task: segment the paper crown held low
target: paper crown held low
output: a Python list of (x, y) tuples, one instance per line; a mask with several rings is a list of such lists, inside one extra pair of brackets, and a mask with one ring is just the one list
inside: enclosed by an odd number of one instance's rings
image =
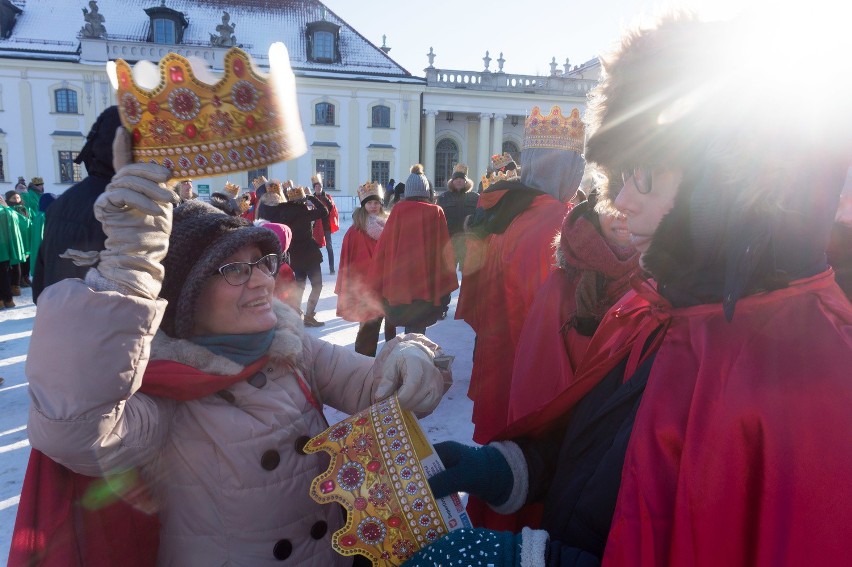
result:
[(224, 75), (218, 79), (201, 61), (192, 61), (172, 52), (161, 59), (158, 68), (146, 61), (140, 61), (132, 69), (126, 61), (119, 59), (107, 69), (116, 88), (121, 123), (132, 133), (134, 161), (158, 163), (172, 170), (176, 179), (249, 170), (300, 156), (307, 150), (296, 101), (295, 82), (286, 48), (281, 42), (270, 47), (270, 75), (263, 74), (254, 64), (250, 56), (239, 48), (231, 48), (224, 57)]
[(525, 121), (523, 145), (524, 149), (540, 148), (561, 150), (582, 153), (584, 148), (585, 134), (585, 126), (580, 117), (579, 109), (573, 108), (568, 116), (563, 115), (559, 106), (554, 105), (548, 115), (542, 115), (539, 106), (533, 107), (530, 115)]

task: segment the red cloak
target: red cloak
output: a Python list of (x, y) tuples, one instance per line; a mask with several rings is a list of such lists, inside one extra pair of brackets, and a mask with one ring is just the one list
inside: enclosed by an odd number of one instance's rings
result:
[[(147, 486), (134, 472), (121, 477), (135, 481), (125, 494), (115, 494), (104, 479), (80, 475), (57, 463), (34, 448), (28, 463), (11, 543), (8, 567), (152, 567), (156, 565), (160, 526), (157, 515), (143, 510), (149, 503)], [(151, 361), (146, 369), (140, 391), (147, 394), (183, 401), (205, 397), (251, 376), (266, 363), (267, 357), (263, 357), (237, 375), (229, 376), (210, 375), (188, 366), (170, 361)]]
[[(474, 243), (468, 250), (456, 318), (464, 319), (475, 331), (477, 339), (468, 396), (473, 400), (474, 441), (481, 444), (489, 443), (507, 424), (509, 395), (516, 350), (522, 327), (537, 292), (554, 265), (554, 239), (569, 208), (548, 194), (536, 197), (525, 211), (516, 216), (503, 234), (490, 234), (480, 243)], [(497, 192), (487, 195), (496, 203), (505, 192)]]
[(334, 290), (338, 297), (337, 302), (337, 315), (347, 321), (360, 322), (366, 322), (383, 316), (381, 299), (369, 285), (368, 278), (377, 242), (364, 231), (353, 225), (347, 230), (343, 240), (336, 284)]
[[(326, 193), (325, 196), (327, 200), (329, 216), (328, 217), (328, 222), (330, 226), (330, 232), (333, 234), (339, 230), (339, 212), (333, 199), (330, 195)], [(324, 227), (322, 221), (315, 221), (312, 230), (312, 234), (315, 241), (320, 247), (326, 246)]]
[[(821, 565), (846, 563), (849, 555), (849, 531), (852, 524), (852, 451), (848, 442), (852, 424), (852, 382), (849, 363), (852, 358), (852, 307), (836, 284), (831, 270), (776, 291), (738, 300), (733, 321), (728, 324), (718, 304), (671, 310), (671, 323), (659, 347), (628, 445), (620, 490), (603, 565), (715, 565), (738, 566)], [(636, 317), (648, 317), (648, 310), (637, 312)]]
[(439, 207), (425, 202), (404, 200), (394, 206), (377, 244), (370, 273), (370, 283), (377, 293), (391, 305), (408, 305), (417, 300), (427, 301), (436, 306), (441, 306), (441, 297), (448, 295), (459, 286), (454, 264), (454, 254), (443, 210)]

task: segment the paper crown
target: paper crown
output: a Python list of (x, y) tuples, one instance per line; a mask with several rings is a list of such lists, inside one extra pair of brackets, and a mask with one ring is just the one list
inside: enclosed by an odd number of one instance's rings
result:
[(515, 164), (514, 170), (517, 167), (512, 156), (507, 152), (505, 152), (501, 155), (497, 154), (491, 156), (491, 163), (493, 171), (498, 171), (502, 170), (511, 164)]
[(294, 186), (290, 186), (286, 188), (286, 197), (288, 201), (295, 201), (303, 199), (307, 196), (307, 192), (304, 187)]
[(458, 163), (454, 168), (452, 177), (454, 178), (457, 177), (457, 173), (462, 175), (460, 176), (466, 178), (469, 170), (468, 166), (466, 164)]
[(377, 197), (380, 201), (384, 198), (384, 193), (382, 185), (376, 182), (371, 182), (369, 181), (358, 187), (357, 194), (359, 201), (363, 204), (364, 200), (369, 197)]
[(218, 79), (201, 63), (194, 64), (176, 53), (169, 53), (159, 62), (158, 76), (152, 63), (142, 60), (132, 69), (125, 60), (118, 59), (112, 68), (108, 63), (108, 74), (114, 74), (121, 123), (132, 133), (134, 161), (158, 163), (172, 170), (175, 179), (249, 170), (300, 156), (307, 150), (297, 107), (294, 77), (285, 45), (276, 42), (270, 49), (271, 75), (261, 74), (248, 54), (238, 48), (231, 48), (224, 57), (224, 76)]
[(282, 195), (282, 184), (278, 180), (274, 180), (266, 182), (266, 191), (271, 194)]
[(321, 173), (317, 173), (311, 177), (311, 181), (312, 185), (318, 183), (322, 184), (323, 182)]
[(482, 176), (481, 180), (482, 186), (482, 191), (486, 190), (490, 186), (498, 182), (510, 180), (519, 177), (520, 172), (520, 168), (507, 171), (496, 171), (486, 176)]
[(252, 185), (255, 190), (259, 189), (262, 186), (268, 181), (266, 177), (264, 176), (260, 176), (255, 178), (251, 181)]
[(229, 181), (226, 181), (223, 188), (224, 192), (232, 197), (236, 197), (239, 194), (241, 187)]
[(43, 178), (41, 177), (33, 177), (30, 182), (33, 185), (37, 185), (44, 184)]
[(530, 116), (525, 120), (525, 125), (523, 145), (524, 149), (538, 148), (562, 150), (582, 153), (584, 147), (585, 131), (585, 126), (580, 118), (579, 109), (573, 108), (568, 116), (563, 115), (559, 106), (553, 106), (549, 115), (543, 116), (538, 106), (532, 108)]
[(396, 397), (391, 397), (333, 426), (307, 443), (304, 448), (308, 454), (322, 450), (331, 454), (332, 460), (328, 470), (313, 480), (310, 492), (313, 499), (322, 504), (336, 502), (347, 509), (347, 524), (332, 535), (332, 547), (343, 555), (361, 554), (371, 559), (375, 565), (401, 565), (420, 548), (434, 541), (449, 531), (427, 481), (427, 475), (417, 457), (418, 448), (429, 442), (418, 438), (423, 434), (411, 412), (401, 410)]

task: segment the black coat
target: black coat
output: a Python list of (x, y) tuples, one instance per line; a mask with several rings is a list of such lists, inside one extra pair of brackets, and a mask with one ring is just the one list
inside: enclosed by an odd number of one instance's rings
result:
[(268, 221), (287, 225), (292, 230), (292, 239), (289, 250), (291, 267), (298, 271), (305, 271), (312, 266), (320, 265), (323, 259), (319, 246), (313, 239), (312, 226), (313, 221), (321, 220), (328, 217), (328, 211), (320, 200), (312, 195), (306, 198), (314, 205), (314, 209), (309, 209), (305, 201), (297, 202), (287, 202), (276, 205), (262, 205), (261, 216)]
[(478, 193), (472, 191), (456, 192), (458, 191), (447, 190), (438, 197), (437, 204), (444, 210), (450, 235), (453, 235), (464, 231), (464, 219), (475, 212), (479, 197)]
[(89, 267), (76, 267), (71, 260), (58, 257), (69, 248), (84, 251), (103, 251), (106, 237), (101, 224), (95, 217), (93, 207), (95, 201), (104, 191), (111, 178), (91, 175), (64, 192), (46, 211), (44, 234), (37, 257), (32, 284), (33, 300), (37, 302), (38, 297), (45, 287), (67, 278), (84, 278)]

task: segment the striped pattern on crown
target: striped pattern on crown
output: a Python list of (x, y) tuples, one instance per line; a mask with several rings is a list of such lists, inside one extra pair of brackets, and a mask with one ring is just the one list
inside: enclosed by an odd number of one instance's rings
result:
[(549, 115), (542, 115), (539, 107), (537, 106), (532, 109), (530, 116), (525, 121), (525, 127), (523, 145), (524, 149), (538, 148), (562, 150), (582, 153), (584, 148), (585, 126), (580, 117), (578, 108), (573, 108), (568, 116), (564, 116), (559, 106), (553, 106)]

